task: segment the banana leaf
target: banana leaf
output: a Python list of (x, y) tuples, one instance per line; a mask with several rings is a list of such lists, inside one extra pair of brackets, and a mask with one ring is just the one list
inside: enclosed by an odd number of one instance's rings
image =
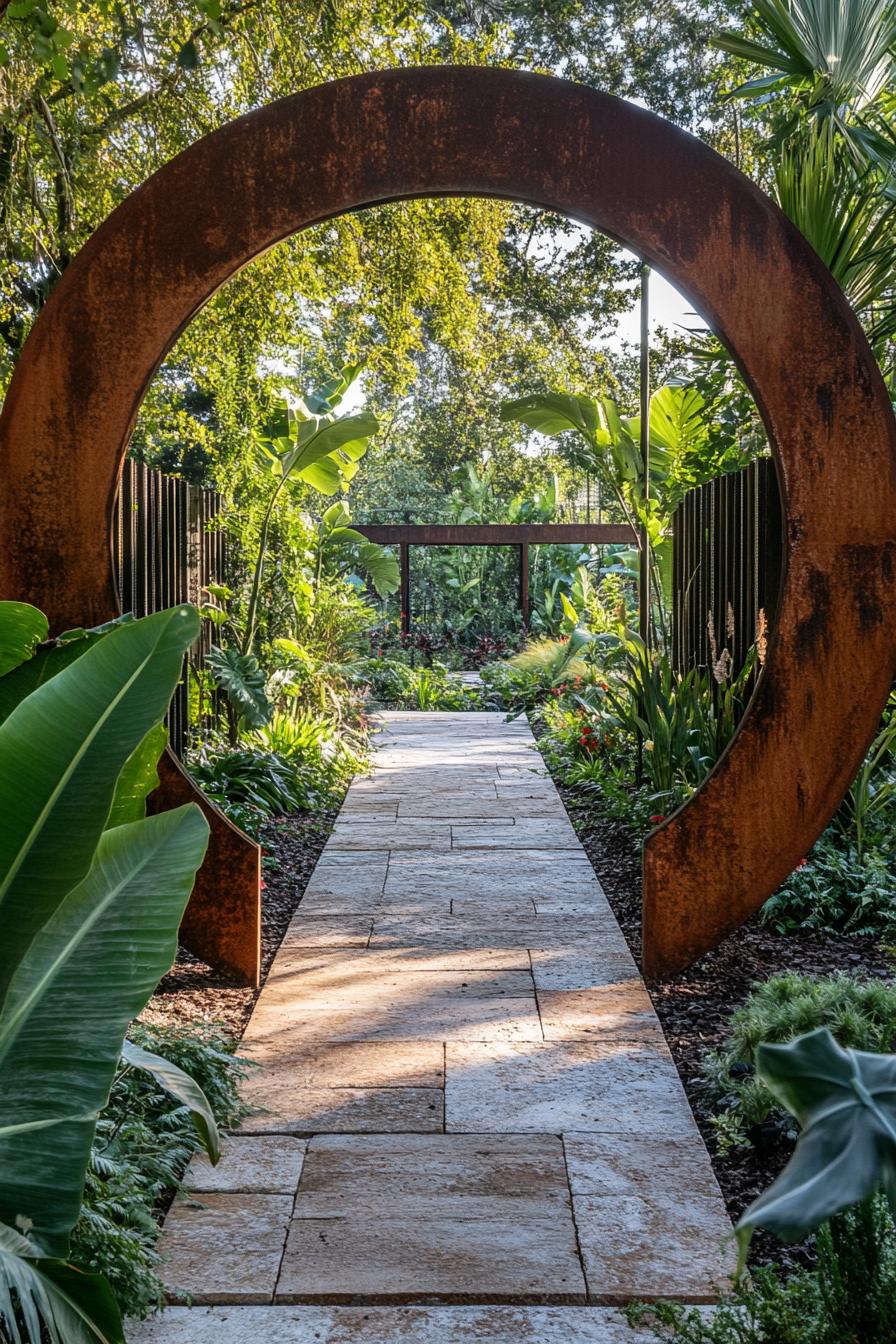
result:
[(199, 633), (198, 615), (191, 607), (178, 607), (132, 623), (120, 625), (16, 706), (0, 727), (0, 813), (5, 821), (0, 836), (0, 917), (5, 931), (0, 961), (0, 1008), (16, 968), (40, 929), (47, 924), (76, 884), (86, 877), (108, 817), (122, 767), (153, 726), (162, 720), (181, 669), (184, 651)]
[(220, 1158), (220, 1139), (214, 1115), (205, 1093), (192, 1077), (173, 1063), (154, 1053), (146, 1050), (126, 1039), (121, 1050), (122, 1058), (130, 1065), (150, 1073), (158, 1083), (176, 1099), (189, 1109), (192, 1121), (204, 1148), (212, 1163), (216, 1165)]
[(98, 842), (95, 860), (86, 878), (67, 894), (34, 937), (12, 977), (0, 1021), (0, 1221), (26, 1232), (45, 1255), (65, 1259), (70, 1231), (79, 1214), (86, 1165), (98, 1111), (107, 1100), (128, 1023), (142, 1009), (176, 954), (176, 931), (206, 846), (208, 826), (200, 810), (193, 804), (103, 832)]
[(33, 656), (35, 645), (47, 637), (48, 627), (46, 616), (36, 608), (23, 602), (0, 602), (0, 678)]
[[(102, 1275), (83, 1272), (54, 1260), (45, 1259), (29, 1239), (14, 1229), (0, 1225), (0, 1334), (15, 1343), (48, 1339), (51, 1344), (125, 1344), (120, 1313), (111, 1287)], [(25, 1332), (19, 1329), (20, 1318)]]

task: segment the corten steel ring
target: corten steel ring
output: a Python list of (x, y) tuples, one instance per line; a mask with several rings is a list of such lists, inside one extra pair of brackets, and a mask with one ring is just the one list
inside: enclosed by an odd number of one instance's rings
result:
[[(644, 861), (644, 964), (650, 974), (682, 968), (750, 916), (802, 858), (834, 813), (874, 733), (896, 667), (896, 432), (884, 385), (859, 327), (839, 289), (809, 246), (766, 196), (704, 144), (636, 106), (564, 81), (503, 70), (456, 68), (397, 69), (320, 86), (256, 111), (192, 145), (130, 196), (95, 233), (65, 274), (26, 343), (0, 420), (3, 542), (0, 593), (33, 601), (48, 612), (54, 628), (106, 619), (117, 609), (110, 559), (110, 519), (128, 439), (148, 383), (178, 335), (215, 291), (253, 257), (298, 230), (348, 211), (398, 199), (441, 194), (510, 198), (562, 212), (624, 243), (674, 281), (733, 351), (759, 406), (774, 448), (784, 503), (786, 560), (776, 631), (753, 700), (732, 745), (697, 794), (646, 841)], [(257, 850), (217, 819), (216, 844), (190, 909), (185, 937), (200, 954), (254, 977), (258, 958)]]

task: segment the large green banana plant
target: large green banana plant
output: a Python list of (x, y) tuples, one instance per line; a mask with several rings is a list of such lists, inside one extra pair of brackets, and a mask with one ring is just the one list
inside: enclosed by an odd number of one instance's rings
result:
[(651, 397), (649, 419), (649, 498), (645, 498), (640, 440), (640, 416), (624, 417), (611, 399), (556, 392), (536, 394), (502, 403), (501, 420), (519, 423), (549, 437), (575, 434), (564, 442), (569, 464), (596, 477), (616, 500), (621, 515), (639, 537), (643, 528), (653, 574), (653, 585), (658, 603), (669, 599), (671, 587), (671, 517), (687, 490), (742, 462), (730, 460), (710, 431), (704, 398), (695, 388), (670, 384), (659, 388)]
[(377, 543), (370, 541), (351, 526), (351, 512), (341, 499), (325, 511), (318, 527), (318, 570), (328, 569), (339, 572), (358, 571), (368, 579), (380, 596), (387, 596), (398, 589), (400, 580), (398, 562), (393, 551)]
[[(184, 652), (198, 634), (198, 615), (188, 606), (93, 631), (76, 631), (29, 656), (48, 631), (42, 615), (24, 604), (0, 603), (0, 839), (0, 1285), (0, 1336), (66, 1344), (123, 1340), (117, 1307), (105, 1279), (66, 1264), (70, 1234), (80, 1210), (85, 1174), (98, 1112), (107, 1101), (129, 1021), (141, 1010), (175, 956), (177, 929), (207, 842), (207, 823), (194, 804), (147, 818), (143, 812), (165, 737), (159, 728), (181, 669)], [(216, 1151), (200, 1098), (187, 1099)], [(183, 1096), (190, 1083), (168, 1071), (164, 1084)], [(151, 1057), (129, 1061), (164, 1073), (168, 1065)]]
[(271, 520), (281, 492), (290, 481), (300, 479), (325, 495), (332, 495), (347, 487), (379, 426), (377, 418), (371, 411), (336, 417), (338, 407), (362, 371), (363, 364), (343, 367), (339, 375), (314, 393), (285, 402), (271, 425), (257, 437), (258, 452), (275, 481), (263, 516), (241, 650), (242, 654), (250, 654), (253, 648), (257, 626), (261, 584)]

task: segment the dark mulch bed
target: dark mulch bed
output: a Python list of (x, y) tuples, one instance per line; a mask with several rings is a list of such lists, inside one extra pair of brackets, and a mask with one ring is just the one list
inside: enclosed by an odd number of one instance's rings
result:
[[(334, 807), (314, 814), (298, 814), (277, 819), (266, 825), (262, 835), (264, 858), (264, 889), (262, 893), (262, 984), (267, 976), (269, 968), (329, 835), (339, 809)], [(175, 965), (162, 981), (142, 1015), (143, 1020), (166, 1025), (188, 1026), (197, 1022), (217, 1023), (230, 1036), (237, 1039), (241, 1036), (260, 991), (239, 986), (225, 975), (216, 971), (184, 949), (180, 949)]]
[[(893, 966), (872, 938), (817, 935), (783, 936), (753, 919), (687, 970), (668, 980), (648, 980), (647, 986), (708, 1149), (731, 1216), (735, 1219), (783, 1168), (792, 1149), (777, 1135), (758, 1136), (758, 1146), (721, 1155), (709, 1119), (711, 1112), (699, 1085), (701, 1060), (706, 1053), (723, 1042), (730, 1013), (744, 1001), (753, 983), (784, 972), (826, 976), (837, 971), (893, 979)], [(641, 884), (640, 845), (631, 831), (622, 824), (594, 817), (594, 812), (577, 807), (573, 793), (557, 785), (634, 955), (641, 957)], [(788, 1250), (760, 1231), (754, 1241), (753, 1262), (804, 1263), (809, 1257), (805, 1246)]]

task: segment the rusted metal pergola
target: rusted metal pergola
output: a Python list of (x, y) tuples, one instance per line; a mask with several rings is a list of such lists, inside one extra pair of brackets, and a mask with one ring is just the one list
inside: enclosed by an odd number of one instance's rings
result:
[(401, 631), (407, 636), (411, 626), (410, 571), (409, 551), (412, 546), (430, 547), (445, 546), (515, 546), (518, 552), (519, 601), (523, 627), (528, 629), (530, 613), (529, 584), (529, 545), (562, 544), (606, 545), (613, 543), (638, 544), (638, 537), (628, 525), (578, 523), (572, 524), (530, 523), (523, 524), (353, 524), (354, 528), (369, 540), (384, 545), (397, 547), (399, 551)]
[[(651, 975), (681, 969), (750, 916), (804, 856), (836, 810), (876, 730), (896, 666), (896, 428), (883, 380), (850, 306), (814, 251), (765, 194), (705, 144), (631, 103), (561, 80), (498, 68), (428, 67), (362, 75), (313, 88), (254, 111), (196, 142), (130, 195), (99, 228), (65, 272), (24, 346), (0, 419), (0, 596), (31, 600), (48, 612), (53, 630), (102, 621), (118, 611), (109, 535), (121, 471), (134, 421), (151, 379), (182, 330), (222, 284), (258, 255), (293, 233), (347, 212), (409, 197), (459, 195), (510, 199), (563, 213), (623, 243), (680, 288), (732, 351), (755, 398), (775, 455), (781, 488), (785, 558), (775, 633), (752, 702), (728, 750), (694, 797), (646, 839), (644, 851), (644, 967)], [(221, 816), (171, 760), (165, 774), (160, 805), (196, 798), (210, 816), (213, 838), (181, 931), (198, 955), (252, 982), (260, 969), (259, 849)]]

